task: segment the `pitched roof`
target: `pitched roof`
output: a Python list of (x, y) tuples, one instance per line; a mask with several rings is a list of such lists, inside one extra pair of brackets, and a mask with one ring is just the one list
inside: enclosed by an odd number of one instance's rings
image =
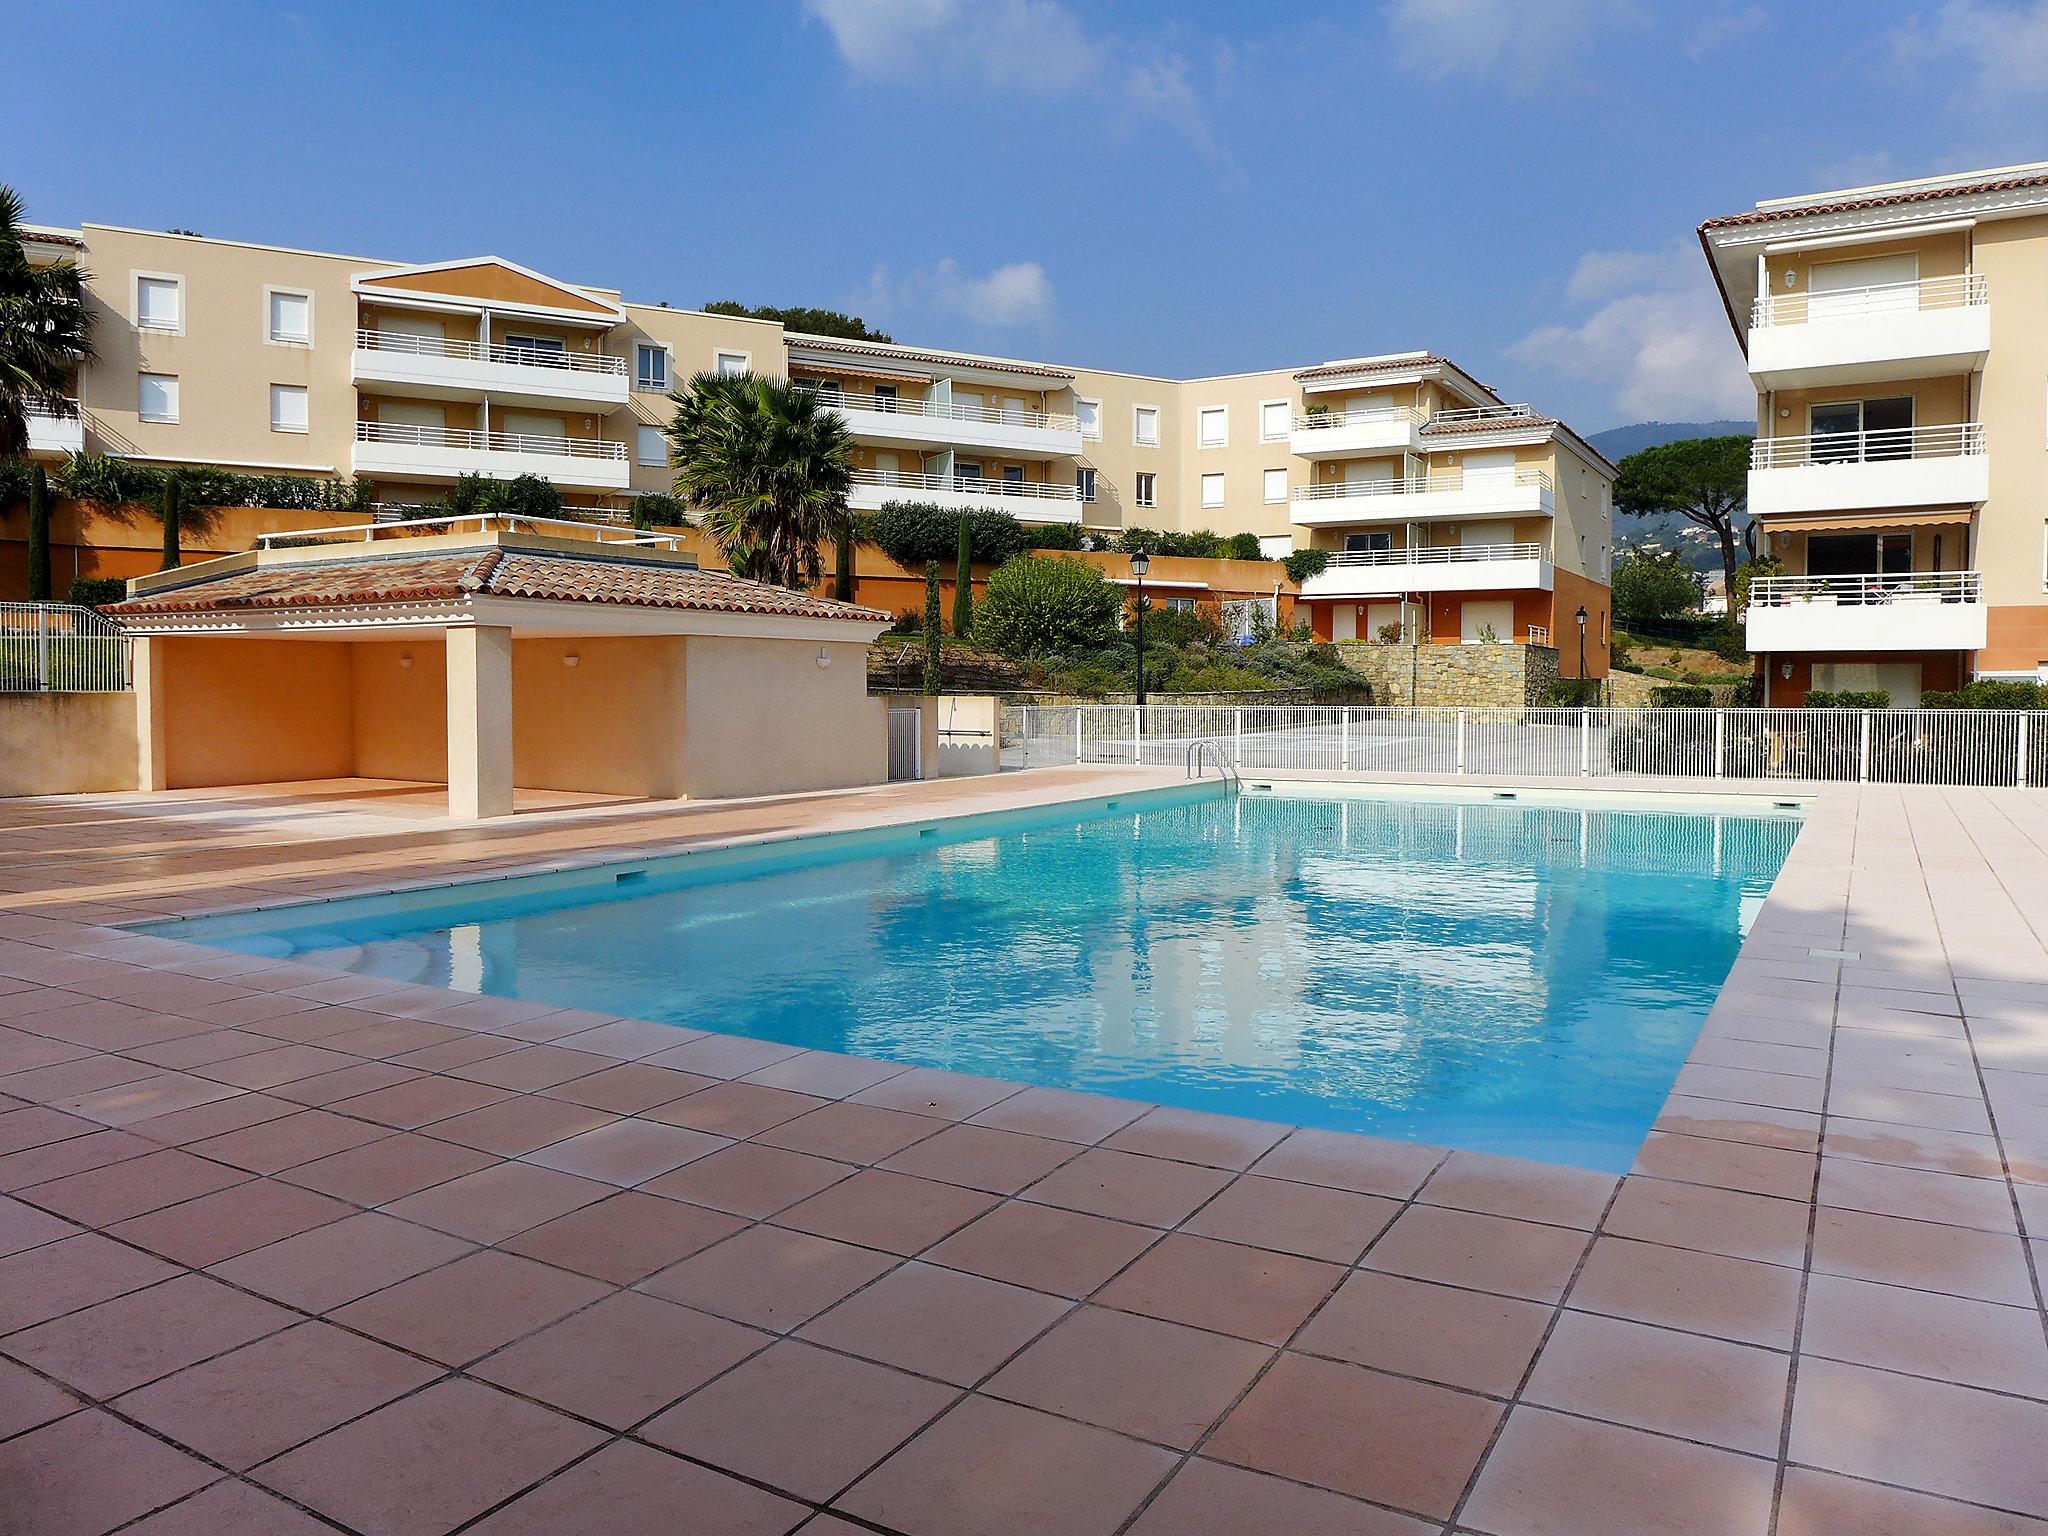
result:
[(1448, 359), (1437, 355), (1416, 353), (1377, 358), (1332, 362), (1294, 372), (1293, 378), (1300, 380), (1382, 371), (1408, 371), (1444, 366), (1457, 366)]
[(1423, 435), (1428, 436), (1507, 431), (1518, 431), (1553, 428), (1562, 425), (1558, 419), (1532, 414), (1527, 415), (1495, 416), (1476, 419), (1447, 422), (1432, 419), (1419, 429)]
[(1913, 204), (1947, 198), (2048, 186), (2048, 171), (1967, 182), (1905, 188), (1866, 195), (1759, 209), (1707, 219), (1699, 227), (1702, 234), (1715, 230), (1789, 219)]
[(126, 599), (105, 610), (118, 617), (366, 606), (491, 597), (887, 623), (890, 614), (689, 566), (608, 556), (594, 557), (490, 545), (459, 550), (265, 565), (225, 572)]
[(819, 351), (977, 369), (990, 372), (1013, 372), (1070, 381), (1076, 376), (1069, 370), (1036, 362), (986, 355), (929, 351), (892, 344), (883, 344), (790, 331), (786, 339), (792, 351)]

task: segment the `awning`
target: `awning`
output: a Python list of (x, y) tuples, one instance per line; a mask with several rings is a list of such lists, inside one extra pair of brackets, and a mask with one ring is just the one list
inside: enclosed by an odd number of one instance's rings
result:
[(1974, 515), (1968, 508), (1930, 510), (1865, 512), (1843, 515), (1809, 515), (1783, 518), (1766, 515), (1760, 519), (1766, 532), (1810, 532), (1885, 531), (1925, 525), (1966, 525)]

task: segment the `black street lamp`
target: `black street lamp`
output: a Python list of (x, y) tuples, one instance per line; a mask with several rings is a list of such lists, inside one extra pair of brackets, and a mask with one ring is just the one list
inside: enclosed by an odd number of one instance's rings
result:
[(1145, 703), (1143, 648), (1144, 639), (1143, 632), (1145, 608), (1143, 579), (1149, 569), (1149, 555), (1141, 549), (1131, 555), (1130, 565), (1136, 584), (1135, 598), (1137, 658), (1136, 681), (1136, 703), (1141, 709)]
[(1586, 666), (1585, 640), (1588, 617), (1587, 609), (1581, 604), (1575, 615), (1579, 634), (1579, 679), (1583, 682), (1587, 675)]

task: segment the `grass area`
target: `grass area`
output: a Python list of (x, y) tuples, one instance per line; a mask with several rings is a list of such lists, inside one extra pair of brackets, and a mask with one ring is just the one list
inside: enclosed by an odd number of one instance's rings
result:
[(1747, 678), (1751, 671), (1745, 654), (1740, 660), (1718, 651), (1661, 638), (1638, 636), (1618, 629), (1614, 635), (1615, 666), (1620, 670), (1635, 672), (1669, 681), (1712, 683), (1735, 683)]

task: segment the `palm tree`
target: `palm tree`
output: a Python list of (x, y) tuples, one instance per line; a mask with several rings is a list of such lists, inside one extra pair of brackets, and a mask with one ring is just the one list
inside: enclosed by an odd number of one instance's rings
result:
[(27, 417), (31, 408), (69, 416), (77, 409), (68, 397), (79, 365), (91, 358), (90, 323), (84, 300), (83, 273), (69, 260), (32, 267), (23, 246), (21, 200), (12, 187), (0, 184), (0, 460), (25, 453), (28, 443)]
[(724, 376), (700, 372), (674, 397), (677, 412), (668, 427), (676, 493), (704, 510), (703, 523), (738, 575), (795, 589), (814, 585), (822, 576), (821, 544), (836, 537), (849, 516), (846, 503), (852, 472), (852, 441), (841, 415), (821, 403), (815, 390), (751, 373)]

